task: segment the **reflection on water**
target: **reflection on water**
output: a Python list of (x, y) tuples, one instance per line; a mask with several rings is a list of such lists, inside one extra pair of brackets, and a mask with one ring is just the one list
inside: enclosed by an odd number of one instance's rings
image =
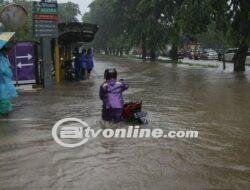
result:
[[(34, 93), (24, 93), (15, 101), (16, 111), (7, 119), (0, 119), (0, 189), (85, 189), (89, 190), (106, 189), (146, 190), (157, 189), (190, 189), (194, 190), (207, 189), (250, 189), (250, 133), (249, 129), (250, 85), (249, 71), (244, 74), (233, 74), (230, 70), (222, 72), (221, 69), (146, 63), (126, 59), (106, 58), (98, 58), (92, 79), (81, 83), (67, 83), (55, 86), (53, 88)], [(141, 99), (148, 114), (149, 123), (148, 127), (152, 128), (159, 127), (165, 130), (198, 130), (200, 138), (194, 140), (186, 139), (171, 140), (167, 139), (106, 139), (100, 137), (79, 148), (67, 149), (60, 147), (52, 140), (51, 129), (55, 122), (66, 117), (77, 117), (85, 120), (95, 129), (110, 127), (109, 124), (102, 122), (100, 118), (101, 104), (98, 95), (99, 86), (103, 79), (102, 73), (106, 67), (116, 67), (120, 74), (120, 77), (126, 79), (130, 85), (130, 90), (125, 94), (127, 100)], [(120, 127), (113, 124), (111, 127)]]

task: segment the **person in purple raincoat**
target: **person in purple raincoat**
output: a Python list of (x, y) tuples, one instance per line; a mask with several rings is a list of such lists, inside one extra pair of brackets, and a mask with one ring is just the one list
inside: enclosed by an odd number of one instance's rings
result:
[(83, 80), (87, 78), (87, 56), (86, 58), (87, 54), (87, 51), (84, 47), (84, 50), (83, 48), (79, 59), (80, 61), (80, 80)]
[(122, 80), (117, 80), (117, 73), (116, 69), (107, 69), (106, 71), (105, 69), (104, 78), (107, 80), (100, 86), (100, 90), (99, 94), (100, 98), (103, 102), (102, 117), (105, 121), (119, 122), (123, 120), (123, 109), (124, 105), (123, 92), (128, 89), (128, 85)]

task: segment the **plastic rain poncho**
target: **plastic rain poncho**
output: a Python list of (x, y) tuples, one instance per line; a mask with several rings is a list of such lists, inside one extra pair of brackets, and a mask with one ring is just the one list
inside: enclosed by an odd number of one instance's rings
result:
[(0, 54), (0, 114), (2, 114), (9, 113), (11, 110), (11, 103), (8, 101), (11, 99), (17, 97), (17, 93), (12, 81), (12, 71), (10, 67), (10, 64), (8, 60), (1, 51)]

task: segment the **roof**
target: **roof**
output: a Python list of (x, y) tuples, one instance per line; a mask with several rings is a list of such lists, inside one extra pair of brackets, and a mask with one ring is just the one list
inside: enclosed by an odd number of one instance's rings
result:
[(15, 35), (15, 32), (4, 32), (0, 33), (0, 49), (4, 48), (2, 47), (4, 46), (8, 43), (11, 38)]
[(77, 22), (73, 22), (71, 23), (61, 23), (58, 25), (59, 29), (59, 44), (62, 45), (70, 45), (74, 43), (81, 42), (90, 42), (94, 39), (95, 35), (99, 28), (99, 26), (94, 24), (84, 23)]

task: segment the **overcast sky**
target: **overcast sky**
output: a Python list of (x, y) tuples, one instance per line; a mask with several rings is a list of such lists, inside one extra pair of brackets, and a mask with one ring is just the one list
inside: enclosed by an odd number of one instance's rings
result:
[[(94, 0), (58, 0), (58, 3), (67, 2), (71, 1), (71, 2), (79, 4), (80, 9), (83, 15), (88, 9), (88, 5)], [(81, 16), (77, 17), (81, 20)]]

